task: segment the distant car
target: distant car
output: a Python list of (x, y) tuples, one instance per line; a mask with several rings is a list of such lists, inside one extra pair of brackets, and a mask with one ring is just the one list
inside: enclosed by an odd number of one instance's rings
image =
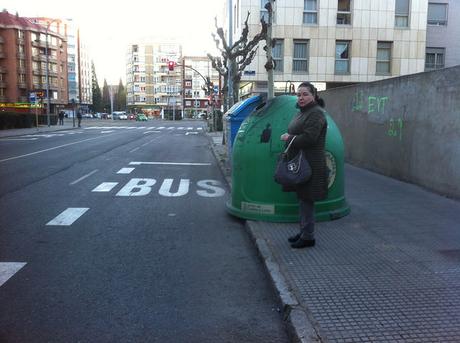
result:
[(143, 114), (138, 114), (136, 117), (136, 121), (146, 121), (148, 120), (146, 116)]
[(136, 115), (134, 114), (129, 114), (128, 117), (129, 120), (135, 120), (136, 119)]
[(85, 113), (81, 116), (84, 118), (93, 118), (92, 114), (88, 113)]
[(120, 114), (118, 117), (119, 120), (127, 120), (128, 118), (126, 114)]

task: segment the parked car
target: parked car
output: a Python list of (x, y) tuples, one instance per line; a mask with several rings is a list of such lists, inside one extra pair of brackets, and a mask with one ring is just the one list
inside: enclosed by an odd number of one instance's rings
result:
[(136, 115), (131, 113), (132, 114), (128, 114), (128, 120), (135, 120), (136, 119)]
[(143, 114), (137, 114), (136, 119), (136, 121), (146, 121), (148, 120), (147, 117)]

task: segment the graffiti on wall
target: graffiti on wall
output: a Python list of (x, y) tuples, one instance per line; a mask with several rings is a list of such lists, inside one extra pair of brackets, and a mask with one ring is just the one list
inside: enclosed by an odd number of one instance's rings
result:
[(402, 141), (403, 136), (404, 120), (402, 119), (406, 117), (406, 105), (404, 108), (402, 116), (398, 116), (387, 118), (387, 114), (385, 111), (385, 106), (389, 104), (390, 100), (388, 96), (382, 96), (368, 95), (366, 96), (362, 90), (355, 91), (352, 101), (352, 112), (362, 112), (367, 113), (369, 121), (386, 124), (385, 132), (388, 137), (396, 138)]

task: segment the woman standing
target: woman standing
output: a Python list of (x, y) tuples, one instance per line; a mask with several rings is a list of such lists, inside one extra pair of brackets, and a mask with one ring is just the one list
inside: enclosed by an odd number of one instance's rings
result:
[(308, 182), (299, 185), (292, 189), (283, 189), (286, 191), (295, 191), (299, 200), (300, 228), (300, 232), (288, 239), (292, 248), (298, 248), (311, 247), (315, 245), (314, 227), (315, 221), (314, 201), (324, 200), (327, 196), (327, 168), (325, 156), (325, 143), (327, 128), (327, 121), (322, 107), (324, 107), (324, 101), (318, 97), (316, 88), (310, 82), (302, 82), (298, 88), (297, 95), (297, 106), (300, 110), (291, 121), (288, 126), (287, 133), (281, 134), (281, 139), (287, 144), (295, 137), (289, 150), (289, 156), (292, 157), (301, 149), (309, 162), (312, 169), (312, 175)]

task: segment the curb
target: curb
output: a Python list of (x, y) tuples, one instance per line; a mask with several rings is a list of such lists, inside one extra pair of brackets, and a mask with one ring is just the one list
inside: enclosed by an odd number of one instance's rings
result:
[(292, 342), (307, 343), (318, 343), (322, 341), (318, 333), (308, 316), (306, 311), (302, 307), (295, 296), (290, 290), (288, 284), (265, 239), (259, 237), (256, 231), (252, 226), (250, 220), (247, 220), (245, 225), (258, 250), (259, 254), (263, 261), (267, 271), (276, 290), (278, 296), (283, 308), (283, 319), (287, 326), (288, 333)]

